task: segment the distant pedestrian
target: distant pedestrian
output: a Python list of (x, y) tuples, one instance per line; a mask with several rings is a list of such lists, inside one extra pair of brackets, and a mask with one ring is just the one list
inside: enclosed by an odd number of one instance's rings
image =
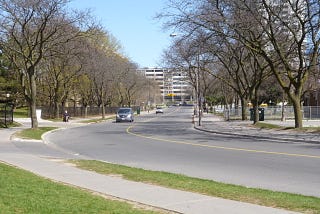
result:
[(63, 115), (63, 122), (68, 122), (69, 118), (69, 114), (68, 114), (67, 110), (66, 110)]

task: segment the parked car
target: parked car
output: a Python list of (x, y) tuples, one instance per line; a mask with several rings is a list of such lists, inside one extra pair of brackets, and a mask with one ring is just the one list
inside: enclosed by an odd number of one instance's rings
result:
[(161, 107), (157, 107), (156, 110), (156, 114), (161, 113), (163, 113), (163, 109)]
[(134, 120), (134, 113), (132, 109), (133, 108), (119, 108), (116, 114), (116, 122), (120, 122), (124, 121), (133, 122)]

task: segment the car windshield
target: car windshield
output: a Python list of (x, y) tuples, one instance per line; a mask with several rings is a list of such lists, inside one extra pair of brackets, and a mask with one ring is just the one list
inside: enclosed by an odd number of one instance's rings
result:
[(126, 114), (131, 112), (130, 109), (119, 109), (118, 112), (120, 114)]

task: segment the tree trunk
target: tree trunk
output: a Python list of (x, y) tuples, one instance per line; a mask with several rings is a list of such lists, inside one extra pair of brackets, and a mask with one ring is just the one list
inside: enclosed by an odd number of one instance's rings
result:
[(281, 114), (281, 121), (285, 121), (285, 110), (284, 101), (285, 103), (284, 96), (284, 92), (282, 92), (282, 99)]
[(254, 93), (254, 99), (252, 99), (253, 111), (253, 124), (255, 124), (259, 122), (259, 106), (257, 94), (257, 90), (255, 90)]
[(247, 103), (246, 99), (245, 99), (241, 97), (240, 99), (241, 101), (241, 107), (242, 109), (241, 112), (243, 122), (245, 120), (247, 120)]
[(105, 105), (103, 100), (101, 106), (102, 119), (105, 119)]
[(36, 82), (35, 77), (36, 76), (32, 75), (30, 77), (29, 75), (30, 87), (31, 91), (29, 104), (30, 108), (31, 124), (31, 128), (35, 129), (38, 128), (38, 122), (36, 112)]
[(297, 97), (293, 98), (292, 99), (293, 104), (295, 119), (295, 128), (301, 128), (303, 127), (301, 106), (300, 102), (300, 98), (295, 98)]
[(84, 118), (87, 118), (88, 112), (88, 106), (87, 105), (83, 105), (82, 109), (83, 107), (84, 109)]
[(59, 105), (57, 101), (55, 101), (54, 104), (54, 117), (56, 118), (60, 118), (60, 110)]

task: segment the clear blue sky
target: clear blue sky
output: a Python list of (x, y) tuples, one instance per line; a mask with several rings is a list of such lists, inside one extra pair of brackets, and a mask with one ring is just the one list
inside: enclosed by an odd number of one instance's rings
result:
[(73, 0), (69, 5), (70, 8), (83, 9), (90, 8), (94, 17), (102, 24), (105, 29), (118, 39), (123, 48), (124, 54), (141, 67), (161, 67), (161, 56), (163, 52), (170, 44), (170, 32), (166, 32), (161, 29), (162, 25), (159, 20), (154, 19), (155, 15), (165, 7), (166, 0)]

